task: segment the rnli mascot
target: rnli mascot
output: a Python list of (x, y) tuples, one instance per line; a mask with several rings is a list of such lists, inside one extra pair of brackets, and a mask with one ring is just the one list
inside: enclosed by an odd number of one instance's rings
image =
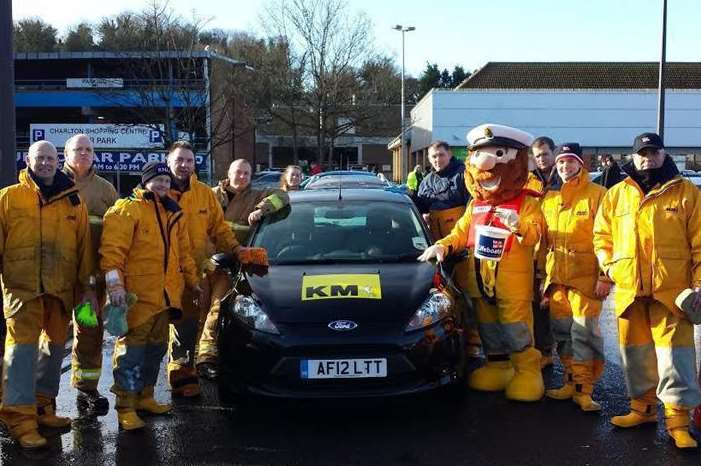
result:
[(534, 272), (533, 267), (534, 246), (539, 242), (544, 223), (536, 194), (524, 188), (528, 175), (528, 149), (533, 139), (531, 135), (518, 129), (496, 124), (484, 124), (470, 130), (467, 135), (469, 153), (465, 173), (465, 183), (473, 198), (463, 215), (449, 234), (425, 250), (418, 260), (427, 261), (434, 258), (440, 262), (449, 255), (469, 249), (469, 273), (467, 290), (476, 311), (480, 335), (487, 360), (484, 366), (471, 373), (469, 383), (471, 388), (482, 391), (504, 391), (508, 399), (520, 401), (537, 401), (543, 397), (544, 387), (540, 365), (541, 353), (533, 347), (532, 305)]

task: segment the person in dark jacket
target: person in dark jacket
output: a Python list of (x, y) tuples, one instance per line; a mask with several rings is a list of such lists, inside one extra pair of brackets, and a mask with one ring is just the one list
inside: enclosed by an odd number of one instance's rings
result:
[[(453, 157), (448, 144), (443, 141), (436, 141), (429, 146), (428, 153), (428, 158), (433, 170), (424, 177), (418, 188), (418, 192), (414, 197), (415, 202), (424, 219), (429, 226), (434, 240), (440, 239), (448, 235), (458, 220), (462, 217), (471, 198), (466, 186), (464, 178), (465, 167), (464, 163)], [(481, 349), (481, 343), (476, 327), (469, 329), (467, 339), (468, 351), (471, 356), (479, 356)], [(462, 261), (454, 269), (454, 282), (462, 291), (467, 284), (467, 261)]]
[(600, 184), (608, 189), (623, 180), (627, 176), (621, 170), (617, 163), (610, 154), (601, 155), (601, 163), (603, 171), (601, 177)]

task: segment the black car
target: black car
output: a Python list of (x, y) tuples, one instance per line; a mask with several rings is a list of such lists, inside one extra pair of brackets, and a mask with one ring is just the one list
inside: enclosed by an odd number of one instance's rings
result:
[(249, 245), (267, 248), (270, 266), (263, 277), (244, 270), (231, 274), (237, 289), (222, 304), (219, 325), (220, 386), (223, 390), (289, 398), (377, 396), (416, 393), (461, 381), (464, 375), (463, 314), (465, 303), (443, 267), (417, 262), (417, 257), (430, 243), (429, 234), (411, 200), (406, 195), (378, 190), (357, 190), (339, 191), (322, 190), (291, 193), (290, 206), (265, 220), (252, 235)]
[(312, 176), (306, 180), (301, 184), (301, 188), (305, 190), (326, 189), (338, 189), (339, 185), (345, 189), (357, 189), (361, 188), (368, 189), (384, 189), (393, 186), (388, 181), (380, 179), (376, 174), (364, 171), (348, 170), (339, 170), (335, 171), (323, 172)]

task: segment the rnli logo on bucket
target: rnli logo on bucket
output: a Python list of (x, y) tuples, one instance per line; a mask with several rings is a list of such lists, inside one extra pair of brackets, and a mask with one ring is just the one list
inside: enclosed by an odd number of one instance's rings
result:
[(375, 274), (333, 274), (329, 275), (309, 275), (303, 277), (301, 299), (303, 301), (330, 299), (382, 299), (381, 289), (379, 275)]
[(480, 259), (499, 261), (503, 257), (506, 242), (511, 233), (503, 228), (481, 225), (477, 225), (476, 229), (475, 256)]

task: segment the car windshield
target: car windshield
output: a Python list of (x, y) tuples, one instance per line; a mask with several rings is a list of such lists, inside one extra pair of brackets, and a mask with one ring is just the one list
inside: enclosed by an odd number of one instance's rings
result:
[(337, 189), (340, 182), (344, 188), (384, 188), (388, 184), (377, 177), (372, 175), (327, 175), (311, 181), (306, 185), (305, 189)]
[(253, 246), (266, 248), (271, 264), (295, 264), (351, 262), (394, 262), (415, 261), (418, 256), (428, 245), (427, 237), (416, 214), (408, 204), (380, 201), (343, 200), (331, 202), (297, 203), (267, 218), (257, 231), (252, 242)]

